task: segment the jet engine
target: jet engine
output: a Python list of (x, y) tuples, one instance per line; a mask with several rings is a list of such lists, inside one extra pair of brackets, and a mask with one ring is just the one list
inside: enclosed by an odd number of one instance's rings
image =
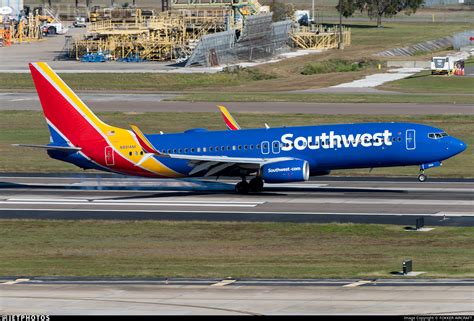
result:
[(290, 160), (277, 162), (266, 164), (262, 166), (260, 174), (263, 180), (267, 183), (277, 183), (294, 182), (307, 181), (309, 178), (309, 165), (307, 161), (301, 160), (295, 159), (297, 160)]

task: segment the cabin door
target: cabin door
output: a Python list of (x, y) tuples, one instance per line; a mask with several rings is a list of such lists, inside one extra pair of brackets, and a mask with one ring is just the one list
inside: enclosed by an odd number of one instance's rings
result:
[(409, 150), (413, 150), (417, 147), (416, 146), (415, 130), (411, 129), (406, 131), (406, 149)]
[(270, 145), (268, 141), (265, 141), (261, 142), (261, 150), (262, 154), (269, 154), (270, 150)]
[(114, 164), (114, 152), (112, 148), (113, 147), (108, 146), (106, 147), (105, 148), (105, 162), (107, 166), (113, 166)]

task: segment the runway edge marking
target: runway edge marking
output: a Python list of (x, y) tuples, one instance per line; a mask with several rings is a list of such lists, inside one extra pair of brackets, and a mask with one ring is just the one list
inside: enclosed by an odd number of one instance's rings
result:
[(24, 282), (26, 282), (30, 281), (30, 279), (24, 278), (20, 278), (18, 279), (9, 281), (2, 283), (0, 283), (0, 284), (5, 285), (12, 285)]
[(223, 280), (217, 283), (212, 284), (211, 286), (216, 287), (220, 287), (235, 283), (237, 281), (233, 279), (226, 279), (224, 280)]
[(362, 280), (352, 283), (344, 285), (341, 287), (350, 288), (357, 287), (363, 285), (372, 283), (375, 281), (369, 280)]

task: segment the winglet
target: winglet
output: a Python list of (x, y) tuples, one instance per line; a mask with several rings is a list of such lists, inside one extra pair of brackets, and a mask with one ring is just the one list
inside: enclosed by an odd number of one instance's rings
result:
[(240, 130), (241, 128), (229, 112), (226, 107), (222, 106), (218, 106), (218, 107), (220, 110), (225, 123), (226, 123), (227, 128), (230, 130)]
[(151, 143), (136, 125), (131, 125), (132, 130), (133, 132), (136, 136), (140, 145), (143, 149), (145, 152), (150, 153), (161, 155), (162, 155), (162, 153), (155, 149)]

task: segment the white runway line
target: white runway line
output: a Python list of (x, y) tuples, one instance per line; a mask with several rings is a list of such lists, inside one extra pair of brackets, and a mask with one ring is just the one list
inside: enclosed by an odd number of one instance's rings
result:
[(218, 210), (220, 211), (202, 210), (187, 210), (184, 212), (181, 210), (166, 210), (128, 209), (93, 209), (61, 208), (0, 208), (0, 211), (51, 211), (55, 212), (59, 211), (62, 212), (66, 211), (71, 212), (110, 212), (121, 213), (119, 212), (128, 213), (126, 212), (135, 213), (174, 213), (178, 214), (182, 213), (191, 214), (208, 214), (223, 215), (227, 214), (258, 215), (331, 215), (354, 216), (431, 216), (438, 217), (442, 216), (451, 217), (449, 216), (458, 217), (462, 216), (467, 217), (474, 217), (474, 213), (458, 213), (451, 215), (450, 214), (442, 215), (438, 213), (384, 213), (362, 212), (358, 213), (332, 212), (293, 212), (245, 211), (226, 211)]
[(316, 198), (312, 199), (311, 198), (307, 199), (283, 200), (285, 201), (277, 200), (272, 200), (272, 202), (277, 203), (282, 202), (287, 203), (310, 204), (365, 204), (374, 205), (372, 204), (381, 205), (445, 205), (468, 206), (474, 206), (474, 200), (430, 200), (406, 199), (384, 199), (378, 198), (370, 199), (342, 198)]
[(93, 200), (87, 199), (83, 199), (47, 198), (11, 198), (6, 201), (19, 202), (35, 202), (39, 201), (44, 202), (77, 202), (104, 203), (154, 203), (158, 204), (177, 203), (204, 204), (221, 204), (228, 205), (226, 204), (249, 205), (257, 205), (264, 204), (264, 201), (229, 201), (231, 200), (223, 201), (216, 201), (212, 200), (204, 201), (195, 200), (190, 201), (182, 200), (137, 200), (129, 199), (131, 200), (97, 199)]
[(187, 207), (251, 207), (251, 208), (255, 207), (260, 204), (234, 204), (230, 203), (226, 204), (200, 203), (145, 203), (131, 202), (123, 203), (119, 202), (115, 203), (109, 202), (80, 202), (76, 201), (76, 202), (63, 201), (59, 202), (37, 201), (21, 202), (23, 201), (0, 201), (0, 204), (31, 205), (70, 205), (93, 206), (157, 206), (155, 207), (162, 206)]
[(12, 198), (4, 201), (0, 201), (0, 204), (25, 204), (48, 205), (95, 205), (108, 206), (112, 205), (123, 206), (190, 206), (213, 207), (255, 207), (267, 203), (282, 204), (280, 203), (291, 204), (337, 204), (380, 205), (417, 205), (468, 206), (474, 208), (474, 200), (429, 200), (407, 199), (367, 199), (345, 198), (314, 198), (287, 200), (275, 198), (270, 201), (264, 202), (260, 201), (250, 202), (242, 202), (229, 200), (227, 201), (208, 200), (204, 201), (190, 201), (172, 200), (168, 201), (158, 200), (98, 200), (76, 199), (36, 199), (30, 198), (26, 199), (18, 198)]

